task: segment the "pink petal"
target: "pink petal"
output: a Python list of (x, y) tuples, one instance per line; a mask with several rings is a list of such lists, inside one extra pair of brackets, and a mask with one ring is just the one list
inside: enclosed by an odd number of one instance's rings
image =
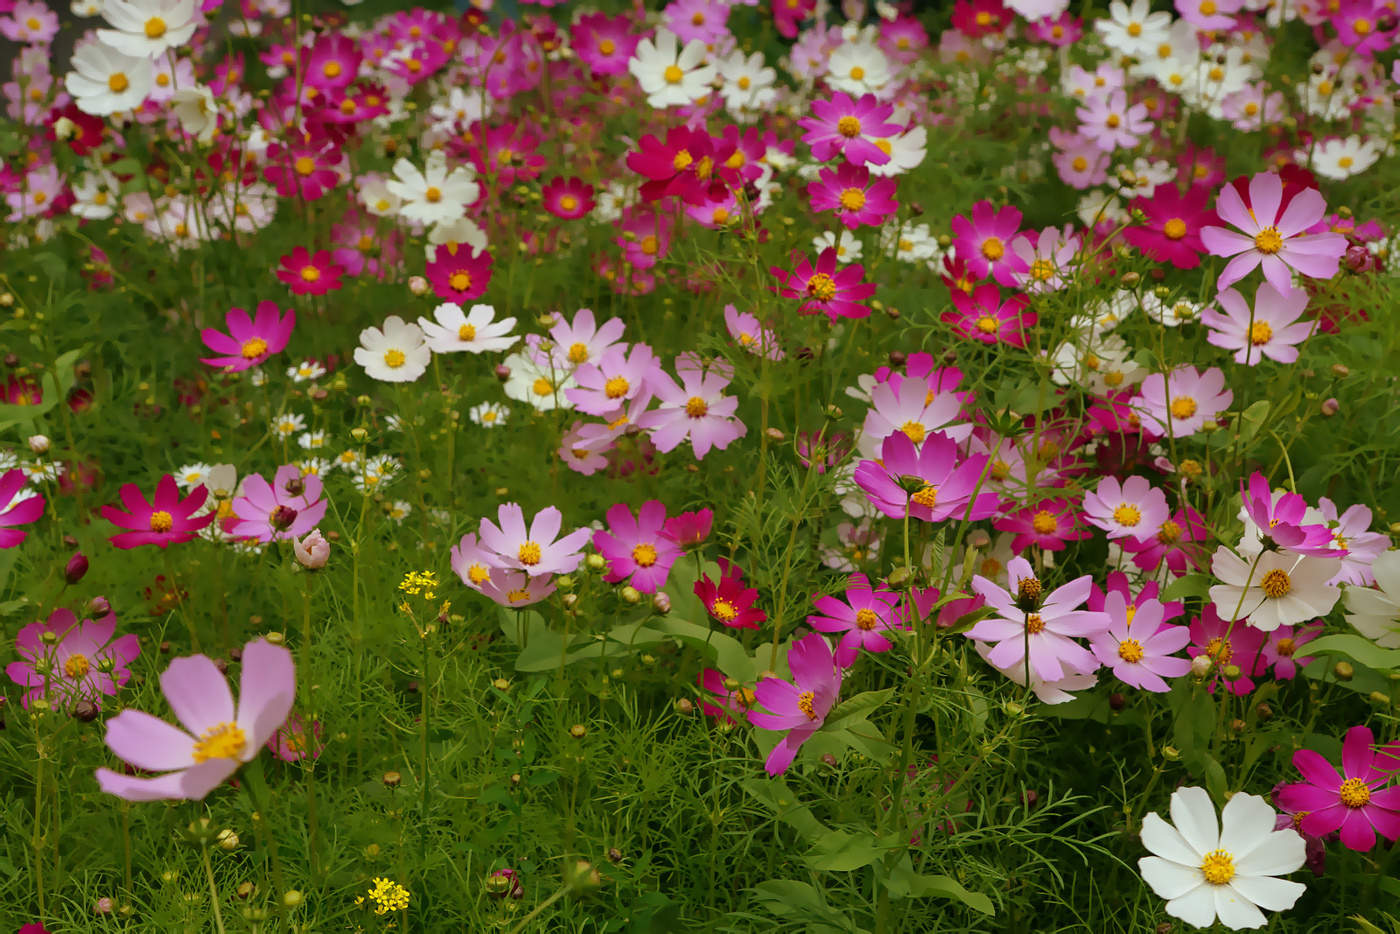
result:
[(150, 771), (167, 771), (192, 767), (195, 763), (192, 755), (195, 739), (187, 733), (143, 711), (128, 709), (107, 722), (105, 740), (114, 753), (124, 761), (138, 768)]
[(140, 778), (122, 775), (109, 769), (99, 768), (96, 773), (98, 782), (103, 791), (131, 801), (178, 800), (200, 800), (230, 776), (240, 765), (235, 759), (218, 758), (208, 760), (189, 769), (173, 772), (154, 778)]
[(235, 721), (234, 703), (225, 677), (208, 657), (202, 654), (174, 659), (161, 676), (161, 687), (175, 715), (190, 733), (198, 737), (214, 726)]
[(243, 761), (249, 761), (285, 722), (290, 712), (295, 695), (295, 672), (290, 650), (259, 640), (246, 646), (243, 653), (238, 716), (238, 724), (248, 737)]

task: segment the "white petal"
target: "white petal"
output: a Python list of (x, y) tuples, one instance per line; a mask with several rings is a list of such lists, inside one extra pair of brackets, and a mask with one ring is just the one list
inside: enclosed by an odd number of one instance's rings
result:
[(1235, 891), (1231, 885), (1214, 886), (1215, 911), (1222, 924), (1234, 930), (1263, 927), (1268, 921), (1254, 904)]
[(1173, 822), (1187, 843), (1202, 855), (1218, 848), (1219, 832), (1215, 808), (1206, 789), (1199, 787), (1183, 787), (1174, 792), (1170, 800), (1170, 810)]
[(1234, 859), (1238, 860), (1248, 855), (1273, 835), (1276, 813), (1262, 797), (1255, 795), (1236, 793), (1221, 812), (1222, 829), (1219, 846), (1231, 853)]
[[(1193, 849), (1178, 830), (1169, 824), (1155, 813), (1149, 813), (1143, 820), (1141, 832), (1141, 841), (1150, 852), (1167, 860), (1185, 866), (1199, 866), (1202, 854)], [(1163, 897), (1175, 897), (1172, 895), (1163, 895)]]
[(1249, 853), (1238, 855), (1235, 864), (1236, 872), (1241, 875), (1261, 876), (1287, 874), (1300, 868), (1305, 860), (1305, 840), (1293, 829), (1284, 829), (1271, 833)]
[(1165, 909), (1168, 914), (1178, 918), (1195, 927), (1206, 928), (1214, 921), (1216, 912), (1214, 894), (1211, 886), (1204, 885), (1199, 888), (1166, 903)]
[(1203, 873), (1199, 870), (1153, 856), (1140, 858), (1138, 863), (1140, 874), (1147, 883), (1158, 896), (1166, 900), (1181, 898), (1198, 887), (1205, 885)]
[(1267, 876), (1245, 876), (1237, 874), (1231, 881), (1229, 887), (1234, 889), (1242, 896), (1260, 907), (1275, 911), (1288, 910), (1306, 890), (1305, 884)]

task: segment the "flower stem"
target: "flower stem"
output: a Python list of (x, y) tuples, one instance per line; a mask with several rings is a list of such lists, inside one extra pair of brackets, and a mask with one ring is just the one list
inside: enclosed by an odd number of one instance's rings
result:
[(220, 898), (213, 873), (207, 845), (201, 845), (200, 849), (202, 862), (209, 888), (216, 931), (220, 934), (226, 934), (220, 906)]
[(267, 849), (277, 896), (273, 900), (275, 905), (281, 905), (281, 896), (286, 890), (283, 880), (276, 838), (269, 826), (267, 806), (271, 803), (271, 797), (266, 784), (260, 757), (256, 757), (244, 768), (245, 785), (255, 818), (253, 824), (259, 844)]
[[(314, 737), (316, 714), (312, 700), (313, 681), (311, 663), (312, 629), (311, 625), (312, 573), (308, 571), (304, 576), (301, 663), (303, 677), (302, 696), (304, 700), (305, 719), (302, 725), (303, 737)], [(319, 878), (320, 870), (315, 785), (315, 739), (311, 738), (302, 760), (305, 766), (308, 816), (308, 847), (312, 872)]]

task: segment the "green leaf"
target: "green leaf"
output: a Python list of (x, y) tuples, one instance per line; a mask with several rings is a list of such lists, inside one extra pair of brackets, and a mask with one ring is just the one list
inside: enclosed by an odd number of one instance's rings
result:
[(892, 687), (884, 690), (862, 692), (840, 703), (828, 716), (824, 723), (823, 731), (837, 731), (852, 725), (852, 721), (865, 718), (869, 713), (885, 703), (894, 692)]
[(715, 665), (725, 676), (744, 682), (752, 682), (759, 668), (754, 659), (736, 639), (707, 625), (701, 625), (681, 619), (669, 616), (650, 620), (647, 624), (648, 628), (673, 637), (703, 652), (713, 659)]
[(792, 826), (803, 839), (814, 839), (834, 833), (816, 818), (808, 807), (797, 802), (796, 797), (780, 779), (751, 779), (741, 781), (741, 786), (749, 795), (772, 811), (777, 819)]
[(1385, 649), (1359, 635), (1342, 633), (1324, 636), (1305, 644), (1302, 649), (1307, 655), (1338, 654), (1373, 669), (1384, 671), (1400, 668), (1400, 649)]
[(1192, 597), (1201, 598), (1207, 597), (1212, 580), (1209, 575), (1199, 574), (1188, 574), (1169, 585), (1163, 592), (1160, 598), (1163, 602), (1177, 601)]
[(1269, 400), (1260, 400), (1250, 405), (1239, 417), (1239, 438), (1246, 443), (1252, 440), (1265, 423), (1268, 417), (1271, 406)]
[(853, 834), (839, 830), (834, 830), (819, 839), (805, 857), (807, 864), (814, 869), (824, 871), (852, 871), (869, 865), (880, 857), (886, 851), (872, 834)]
[(975, 911), (988, 916), (994, 915), (994, 905), (989, 897), (981, 893), (971, 892), (953, 878), (940, 874), (933, 875), (914, 873), (909, 855), (905, 854), (883, 882), (892, 899), (906, 898), (941, 897), (959, 901)]

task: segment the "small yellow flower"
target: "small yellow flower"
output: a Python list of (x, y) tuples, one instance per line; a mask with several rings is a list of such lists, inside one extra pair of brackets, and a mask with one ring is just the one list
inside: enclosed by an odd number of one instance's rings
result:
[(421, 595), (425, 601), (435, 601), (438, 582), (435, 572), (429, 571), (409, 571), (397, 587), (402, 592), (415, 596)]
[[(380, 877), (375, 877), (368, 895), (376, 914), (383, 915), (393, 911), (405, 910), (408, 906), (410, 898), (410, 894), (406, 888), (393, 881)], [(364, 899), (357, 899), (357, 904), (361, 903)]]

